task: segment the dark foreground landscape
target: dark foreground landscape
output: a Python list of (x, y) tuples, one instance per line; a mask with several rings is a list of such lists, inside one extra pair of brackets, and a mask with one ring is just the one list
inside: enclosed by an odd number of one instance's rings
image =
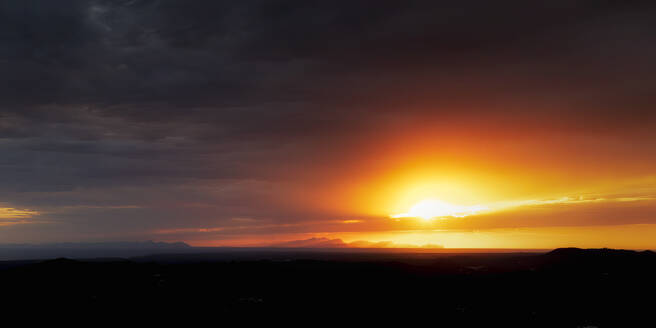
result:
[(490, 253), (486, 254), (406, 253), (270, 250), (196, 254), (160, 255), (110, 259), (76, 260), (62, 258), (40, 261), (0, 261), (0, 284), (4, 313), (21, 313), (27, 321), (46, 317), (53, 321), (89, 318), (105, 321), (183, 322), (191, 326), (199, 324), (221, 326), (236, 319), (242, 322), (326, 324), (397, 322), (403, 326), (414, 324), (442, 327), (462, 326), (491, 327), (495, 326), (602, 327), (652, 326), (656, 319), (652, 314), (656, 292), (656, 254), (649, 251), (640, 252), (603, 249), (559, 249), (546, 253)]

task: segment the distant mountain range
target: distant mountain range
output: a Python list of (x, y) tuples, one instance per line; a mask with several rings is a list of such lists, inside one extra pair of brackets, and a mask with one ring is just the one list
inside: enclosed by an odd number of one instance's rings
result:
[(183, 242), (176, 242), (170, 243), (164, 242), (145, 241), (141, 242), (72, 242), (54, 243), (32, 244), (0, 244), (0, 248), (34, 248), (69, 249), (140, 249), (145, 248), (152, 249), (175, 248), (190, 248), (191, 246)]
[(74, 258), (94, 258), (123, 257), (142, 256), (157, 253), (173, 253), (189, 251), (195, 249), (184, 242), (165, 243), (165, 242), (143, 241), (145, 242), (118, 242), (64, 243), (24, 244), (0, 244), (0, 261), (9, 260), (43, 259), (63, 257)]
[(340, 239), (331, 239), (323, 237), (317, 238), (316, 237), (307, 239), (290, 241), (272, 244), (270, 247), (279, 248), (421, 248), (425, 249), (444, 248), (440, 245), (430, 244), (421, 245), (419, 246), (411, 244), (404, 244), (387, 241), (374, 242), (366, 241), (356, 241), (347, 243)]
[(194, 247), (182, 242), (157, 242), (153, 241), (133, 242), (98, 242), (26, 244), (0, 244), (0, 261), (23, 260), (36, 260), (60, 258), (83, 259), (132, 258), (164, 255), (169, 257), (178, 255), (185, 259), (193, 259), (195, 255), (201, 258), (212, 258), (212, 253), (218, 258), (259, 258), (264, 254), (273, 258), (284, 257), (290, 254), (317, 254), (326, 253), (345, 254), (374, 253), (378, 254), (395, 253), (453, 254), (460, 253), (542, 253), (546, 256), (541, 261), (546, 264), (553, 263), (571, 262), (571, 266), (575, 267), (596, 264), (596, 261), (607, 263), (611, 261), (629, 262), (637, 258), (656, 257), (656, 253), (649, 251), (638, 251), (603, 249), (560, 248), (547, 253), (545, 250), (497, 249), (446, 249), (438, 245), (424, 245), (420, 246), (401, 244), (386, 241), (380, 242), (358, 241), (347, 243), (340, 239), (331, 239), (321, 237), (277, 243), (262, 247)]

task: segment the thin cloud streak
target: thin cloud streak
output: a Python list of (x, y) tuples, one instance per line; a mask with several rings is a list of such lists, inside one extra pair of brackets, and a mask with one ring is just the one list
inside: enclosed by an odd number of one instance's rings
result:
[(571, 205), (593, 203), (612, 202), (632, 202), (654, 200), (656, 199), (656, 197), (652, 196), (617, 197), (607, 196), (607, 197), (573, 196), (564, 196), (564, 197), (552, 199), (532, 200), (524, 200), (501, 202), (489, 205), (490, 211), (497, 211), (510, 210), (517, 208), (535, 206), (561, 205)]
[(34, 217), (40, 214), (38, 211), (32, 210), (23, 209), (19, 209), (8, 207), (0, 207), (0, 220), (9, 219), (25, 219)]

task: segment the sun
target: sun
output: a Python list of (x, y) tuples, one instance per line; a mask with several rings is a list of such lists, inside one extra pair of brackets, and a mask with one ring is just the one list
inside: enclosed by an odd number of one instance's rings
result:
[(407, 213), (404, 213), (389, 215), (393, 218), (420, 218), (426, 220), (437, 218), (454, 217), (463, 217), (475, 214), (488, 208), (479, 205), (471, 206), (453, 205), (440, 200), (432, 199), (425, 199), (412, 206)]

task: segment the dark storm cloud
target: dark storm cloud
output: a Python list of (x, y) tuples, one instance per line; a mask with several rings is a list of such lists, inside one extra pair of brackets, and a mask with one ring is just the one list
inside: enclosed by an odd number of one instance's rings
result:
[[(2, 92), (4, 107), (40, 121), (65, 120), (45, 104), (78, 105), (102, 115), (116, 115), (133, 123), (178, 120), (182, 123), (212, 122), (232, 132), (262, 131), (279, 127), (298, 129), (299, 121), (311, 126), (339, 128), (347, 115), (371, 115), (371, 104), (429, 100), (438, 103), (466, 101), (474, 94), (490, 103), (517, 93), (547, 97), (563, 96), (600, 103), (586, 106), (611, 114), (602, 91), (614, 87), (631, 94), (631, 101), (641, 103), (650, 95), (647, 83), (654, 68), (648, 60), (654, 53), (653, 7), (646, 2), (553, 1), (539, 4), (516, 1), (401, 2), (395, 1), (371, 3), (287, 1), (283, 2), (235, 2), (197, 1), (192, 4), (175, 1), (84, 1), (61, 5), (36, 1), (15, 2), (3, 4), (2, 66), (9, 80)], [(609, 67), (625, 77), (624, 82), (598, 80), (599, 70)], [(583, 84), (576, 91), (562, 88), (564, 80)], [(615, 97), (624, 105), (626, 94), (604, 96)], [(62, 114), (74, 120), (75, 111)], [(586, 94), (600, 89), (599, 94)]]
[[(99, 105), (149, 103), (147, 110), (120, 106), (111, 110), (140, 119), (170, 119), (168, 115), (185, 116), (187, 111), (177, 106), (241, 107), (269, 102), (316, 101), (320, 96), (349, 97), (367, 90), (369, 86), (350, 91), (338, 84), (367, 80), (376, 87), (404, 88), (393, 81), (374, 81), (380, 77), (413, 78), (425, 71), (436, 76), (422, 76), (434, 83), (465, 73), (470, 66), (496, 75), (498, 66), (522, 73), (547, 73), (544, 69), (572, 70), (570, 65), (584, 60), (589, 66), (600, 60), (627, 68), (636, 63), (606, 57), (622, 51), (627, 58), (650, 55), (629, 52), (650, 50), (654, 29), (650, 14), (653, 8), (635, 3), (557, 1), (540, 4), (512, 1), (490, 3), (482, 1), (436, 2), (377, 2), (375, 6), (368, 3), (336, 2), (250, 2), (246, 4), (198, 0), (192, 4), (175, 1), (127, 1), (71, 2), (70, 6), (26, 1), (5, 3), (3, 13), (3, 66), (14, 80), (4, 94), (3, 101), (11, 103), (73, 103)], [(564, 76), (573, 79), (582, 74), (594, 74), (583, 67)], [(213, 108), (211, 115), (223, 117)]]
[[(31, 208), (78, 205), (86, 198), (89, 206), (111, 199), (106, 206), (152, 204), (138, 197), (120, 196), (122, 187), (174, 201), (181, 186), (234, 185), (244, 181), (274, 182), (338, 157), (347, 160), (353, 150), (344, 148), (390, 127), (385, 123), (406, 118), (465, 120), (475, 116), (518, 120), (538, 132), (541, 125), (552, 125), (567, 133), (579, 133), (583, 120), (590, 131), (649, 134), (653, 127), (656, 66), (656, 6), (650, 1), (364, 1), (66, 1), (0, 1), (0, 70), (3, 80), (0, 90), (0, 192), (3, 201)], [(308, 213), (286, 213), (253, 190), (239, 192), (241, 199), (197, 218), (209, 221), (246, 213), (299, 219)], [(153, 222), (164, 214), (142, 210), (128, 218)], [(219, 198), (186, 191), (204, 203), (221, 202)], [(246, 208), (261, 205), (259, 214)], [(546, 119), (566, 115), (568, 119)]]

